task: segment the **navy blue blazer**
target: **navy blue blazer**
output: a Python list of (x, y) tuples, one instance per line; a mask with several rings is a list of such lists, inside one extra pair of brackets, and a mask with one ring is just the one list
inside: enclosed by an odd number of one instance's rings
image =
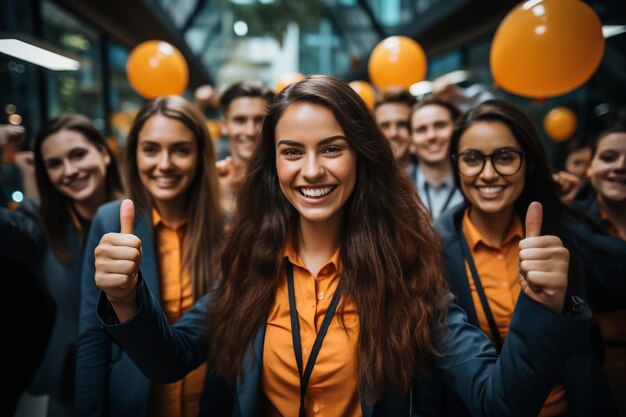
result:
[[(85, 256), (82, 273), (82, 294), (80, 312), (80, 332), (77, 356), (76, 385), (75, 396), (77, 415), (88, 416), (140, 417), (146, 415), (150, 389), (150, 382), (122, 350), (103, 330), (96, 314), (96, 307), (100, 290), (95, 286), (94, 250), (105, 233), (120, 231), (119, 208), (122, 201), (115, 201), (101, 207), (94, 218), (85, 251)], [(139, 214), (136, 218), (134, 226), (134, 234), (142, 240), (142, 255), (141, 267), (146, 273), (146, 284), (160, 301), (160, 290), (151, 217), (149, 212), (147, 216)]]
[[(440, 347), (443, 357), (432, 363), (433, 372), (463, 399), (468, 407), (475, 415), (496, 416), (530, 416), (538, 413), (558, 372), (573, 349), (576, 340), (580, 340), (588, 331), (588, 321), (556, 314), (521, 294), (511, 324), (511, 329), (500, 357), (480, 330), (468, 324), (464, 312), (451, 302), (448, 309), (448, 329)], [(213, 293), (202, 297), (174, 326), (170, 325), (144, 280), (140, 279), (138, 291), (138, 313), (131, 319), (119, 325), (105, 294), (101, 294), (98, 306), (98, 314), (104, 328), (124, 349), (141, 370), (153, 381), (163, 384), (179, 380), (206, 360), (209, 340), (207, 321), (210, 314)], [(248, 358), (233, 395), (211, 398), (211, 402), (221, 410), (230, 410), (229, 416), (250, 417), (259, 415), (259, 394), (265, 330), (263, 325), (256, 334), (253, 345), (254, 355)], [(409, 416), (411, 412), (410, 395), (397, 395), (389, 394), (373, 405), (362, 401), (362, 413), (364, 417), (381, 416)], [(204, 395), (215, 394), (205, 387)], [(233, 399), (231, 404), (218, 404)]]
[[(589, 282), (593, 282), (621, 295), (622, 300), (626, 300), (626, 285), (625, 274), (626, 245), (621, 249), (616, 247), (604, 236), (595, 234), (580, 224), (570, 225), (571, 231), (581, 243), (570, 249), (570, 279), (568, 287), (568, 294), (574, 294), (588, 299), (589, 295), (587, 286)], [(576, 416), (611, 416), (617, 413), (599, 364), (593, 356), (590, 337), (588, 333), (575, 341), (572, 352), (559, 371), (571, 410)], [(436, 224), (442, 238), (447, 279), (459, 305), (467, 314), (469, 323), (479, 327), (478, 320), (467, 277), (462, 249), (458, 238), (466, 205), (462, 204), (444, 214)], [(446, 410), (442, 414), (458, 416), (469, 415), (460, 404), (455, 404), (454, 396), (449, 394), (451, 398), (444, 400)], [(592, 306), (594, 299), (589, 299)]]

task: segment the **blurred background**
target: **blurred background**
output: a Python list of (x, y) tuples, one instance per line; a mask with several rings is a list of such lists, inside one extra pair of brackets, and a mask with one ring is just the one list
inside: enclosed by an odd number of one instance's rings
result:
[[(524, 98), (494, 87), (489, 58), (493, 37), (504, 17), (520, 2), (501, 0), (97, 0), (0, 0), (0, 40), (18, 39), (79, 63), (54, 68), (54, 58), (46, 58), (37, 65), (10, 55), (0, 47), (0, 55), (0, 122), (25, 126), (29, 139), (43, 121), (64, 112), (80, 112), (90, 117), (114, 145), (122, 145), (135, 112), (145, 100), (131, 88), (125, 71), (130, 51), (141, 42), (156, 39), (170, 43), (182, 53), (188, 66), (189, 80), (185, 94), (190, 99), (198, 87), (207, 84), (222, 92), (230, 83), (246, 79), (259, 79), (273, 87), (285, 73), (328, 74), (348, 81), (359, 80), (369, 81), (367, 66), (371, 52), (380, 41), (391, 35), (403, 35), (418, 41), (428, 57), (426, 80), (432, 81), (443, 75), (450, 75), (453, 83), (464, 88), (479, 84), (499, 98), (508, 100), (524, 109), (540, 127), (547, 111), (564, 105), (574, 111), (577, 121), (576, 135), (586, 136), (596, 134), (626, 112), (626, 2), (622, 0), (594, 0), (585, 2), (600, 18), (606, 43), (603, 58), (597, 71), (583, 86), (560, 96), (544, 99)], [(7, 150), (2, 164), (5, 199), (19, 199), (20, 181)], [(565, 144), (554, 142), (541, 130), (556, 169), (561, 164)], [(430, 93), (428, 85), (411, 90), (420, 97)], [(208, 108), (205, 113), (210, 120), (219, 118), (216, 108)]]

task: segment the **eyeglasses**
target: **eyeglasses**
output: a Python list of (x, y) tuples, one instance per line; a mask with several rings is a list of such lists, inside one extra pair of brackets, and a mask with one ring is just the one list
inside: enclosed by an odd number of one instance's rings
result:
[(483, 170), (487, 159), (490, 159), (492, 167), (499, 175), (506, 176), (510, 176), (516, 174), (521, 168), (526, 152), (513, 148), (501, 148), (496, 150), (491, 154), (487, 155), (477, 150), (467, 150), (453, 155), (453, 159), (460, 174), (466, 177), (477, 177)]

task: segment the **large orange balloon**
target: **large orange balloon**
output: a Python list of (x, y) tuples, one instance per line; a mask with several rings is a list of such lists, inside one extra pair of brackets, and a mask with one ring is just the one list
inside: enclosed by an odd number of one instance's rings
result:
[(357, 93), (370, 109), (373, 109), (375, 103), (376, 95), (374, 90), (372, 86), (368, 83), (363, 81), (357, 80), (358, 81), (353, 81), (349, 83), (350, 87)]
[(544, 128), (549, 137), (556, 142), (561, 142), (570, 138), (575, 133), (577, 126), (577, 118), (573, 111), (566, 107), (556, 107), (547, 113), (544, 119)]
[(276, 93), (279, 93), (283, 90), (288, 86), (293, 83), (303, 80), (305, 77), (304, 75), (298, 72), (290, 72), (288, 73), (282, 74), (276, 84), (275, 89)]
[(153, 40), (141, 43), (132, 50), (127, 62), (126, 69), (128, 80), (135, 91), (142, 96), (149, 99), (167, 95), (181, 95), (187, 87), (188, 79), (188, 67), (183, 55), (173, 46), (165, 42)]
[(490, 66), (496, 85), (512, 93), (528, 97), (543, 98), (561, 95), (579, 87), (591, 77), (598, 67), (602, 59), (605, 43), (599, 18), (587, 4), (577, 0), (530, 0), (515, 7), (504, 19), (497, 30), (490, 50)]
[(427, 62), (425, 52), (419, 44), (410, 38), (402, 36), (392, 36), (381, 41), (373, 50), (368, 63), (368, 70), (371, 81), (381, 91), (390, 87), (402, 87), (408, 89), (411, 85), (424, 79), (427, 71)]

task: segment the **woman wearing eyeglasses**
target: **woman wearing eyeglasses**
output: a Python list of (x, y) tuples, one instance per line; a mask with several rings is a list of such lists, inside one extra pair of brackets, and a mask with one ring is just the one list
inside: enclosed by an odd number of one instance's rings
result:
[[(558, 187), (552, 179), (545, 151), (531, 122), (521, 111), (503, 101), (489, 100), (463, 117), (451, 140), (450, 151), (455, 179), (465, 197), (465, 203), (446, 213), (437, 223), (444, 245), (444, 257), (449, 282), (459, 304), (467, 313), (469, 321), (483, 330), (490, 338), (496, 349), (500, 350), (507, 336), (512, 314), (520, 292), (519, 275), (520, 264), (518, 243), (525, 237), (525, 213), (530, 201), (540, 201), (543, 206), (543, 234), (558, 236), (570, 251), (569, 285), (568, 292), (588, 298), (586, 280), (593, 280), (618, 295), (624, 303), (626, 283), (618, 272), (623, 270), (624, 253), (618, 255), (604, 244), (603, 238), (591, 232), (591, 223), (559, 201)], [(576, 354), (568, 360), (542, 408), (540, 416), (582, 415), (615, 415), (615, 409), (598, 364), (592, 357), (591, 338), (579, 341)], [(463, 407), (453, 401), (446, 401), (448, 415), (464, 415)]]

